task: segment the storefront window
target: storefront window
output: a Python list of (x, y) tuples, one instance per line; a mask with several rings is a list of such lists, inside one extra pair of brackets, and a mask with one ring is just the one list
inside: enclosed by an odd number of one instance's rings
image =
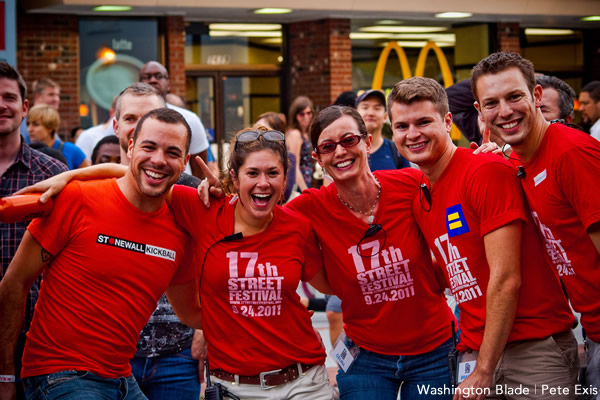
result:
[(203, 64), (218, 65), (225, 65), (280, 64), (282, 60), (281, 56), (282, 28), (280, 24), (252, 24), (230, 23), (206, 23), (192, 22), (187, 24), (186, 29), (185, 63), (189, 65)]
[(89, 127), (107, 121), (109, 117), (109, 112), (114, 97), (130, 84), (138, 81), (139, 71), (145, 62), (157, 59), (158, 37), (157, 21), (153, 19), (85, 19), (81, 18), (79, 22), (80, 48), (80, 119), (82, 127)]

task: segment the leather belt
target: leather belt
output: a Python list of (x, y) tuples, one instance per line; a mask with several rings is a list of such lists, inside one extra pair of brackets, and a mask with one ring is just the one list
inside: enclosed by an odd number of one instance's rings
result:
[(298, 363), (285, 368), (263, 372), (257, 375), (251, 376), (238, 375), (230, 373), (221, 369), (211, 369), (210, 374), (215, 377), (225, 381), (242, 384), (248, 384), (259, 385), (264, 389), (269, 389), (276, 386), (281, 385), (294, 380), (301, 376), (315, 365), (309, 365), (301, 363)]

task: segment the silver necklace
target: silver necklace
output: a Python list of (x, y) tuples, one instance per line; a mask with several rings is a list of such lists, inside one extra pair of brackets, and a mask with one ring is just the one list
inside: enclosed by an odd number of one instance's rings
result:
[(368, 224), (372, 226), (374, 219), (374, 212), (380, 198), (381, 192), (381, 185), (375, 176), (373, 175), (374, 178), (377, 183), (378, 187), (378, 192), (375, 200), (372, 206), (368, 212), (364, 212), (355, 208), (342, 199), (341, 195), (337, 192), (337, 196), (341, 203), (349, 209), (353, 211), (357, 212), (363, 215), (367, 216)]

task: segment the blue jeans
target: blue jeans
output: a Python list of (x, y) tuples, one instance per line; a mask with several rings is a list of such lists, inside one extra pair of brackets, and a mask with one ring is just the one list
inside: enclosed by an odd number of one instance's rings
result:
[(151, 400), (169, 400), (173, 399), (184, 400), (198, 400), (200, 396), (200, 384), (198, 374), (198, 360), (192, 359), (190, 347), (178, 353), (146, 358), (134, 358), (131, 360), (132, 372), (138, 382), (141, 389), (146, 396)]
[(67, 400), (148, 400), (143, 394), (139, 388), (133, 376), (125, 377), (114, 379), (102, 378), (88, 371), (74, 371), (63, 371), (51, 374), (24, 378), (24, 382), (26, 387), (26, 396), (27, 400), (52, 400), (56, 399)]
[[(373, 352), (360, 348), (360, 352), (346, 373), (338, 369), (337, 380), (340, 392), (340, 400), (361, 400), (366, 399), (389, 400), (396, 400), (400, 389), (401, 400), (424, 399), (441, 400), (452, 399), (448, 363), (448, 354), (451, 343), (450, 339), (437, 348), (429, 352), (417, 355), (399, 356), (386, 355)], [(354, 345), (350, 338), (346, 338), (346, 344), (349, 348)], [(431, 394), (431, 389), (436, 389), (435, 393)], [(446, 388), (447, 392), (438, 392)]]

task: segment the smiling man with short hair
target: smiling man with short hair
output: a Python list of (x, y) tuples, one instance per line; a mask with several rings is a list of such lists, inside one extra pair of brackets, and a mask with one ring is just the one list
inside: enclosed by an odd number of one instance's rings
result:
[(510, 161), (521, 169), (520, 182), (526, 195), (533, 217), (546, 248), (549, 261), (554, 265), (565, 287), (573, 308), (581, 314), (581, 323), (587, 334), (590, 354), (587, 370), (587, 382), (600, 390), (600, 271), (600, 204), (598, 200), (600, 184), (600, 142), (579, 131), (560, 124), (550, 124), (545, 120), (540, 108), (543, 89), (535, 83), (533, 64), (519, 55), (512, 53), (495, 53), (482, 60), (473, 70), (472, 85), (478, 111), (489, 129), (513, 147)]
[[(186, 234), (182, 233), (165, 201), (168, 191), (181, 174), (189, 157), (189, 127), (179, 113), (166, 108), (160, 108), (145, 115), (140, 121), (129, 144), (128, 152), (131, 162), (124, 176), (116, 179), (71, 182), (55, 199), (53, 213), (32, 222), (0, 285), (0, 342), (0, 375), (9, 374), (18, 332), (23, 319), (24, 302), (29, 285), (44, 271), (44, 281), (23, 356), (23, 374), (28, 398), (35, 399), (42, 391), (48, 399), (68, 398), (106, 399), (145, 399), (131, 373), (130, 360), (136, 350), (137, 338), (165, 289), (179, 317), (189, 325), (200, 328), (200, 310), (198, 288)], [(14, 383), (0, 383), (0, 399), (14, 392)]]

